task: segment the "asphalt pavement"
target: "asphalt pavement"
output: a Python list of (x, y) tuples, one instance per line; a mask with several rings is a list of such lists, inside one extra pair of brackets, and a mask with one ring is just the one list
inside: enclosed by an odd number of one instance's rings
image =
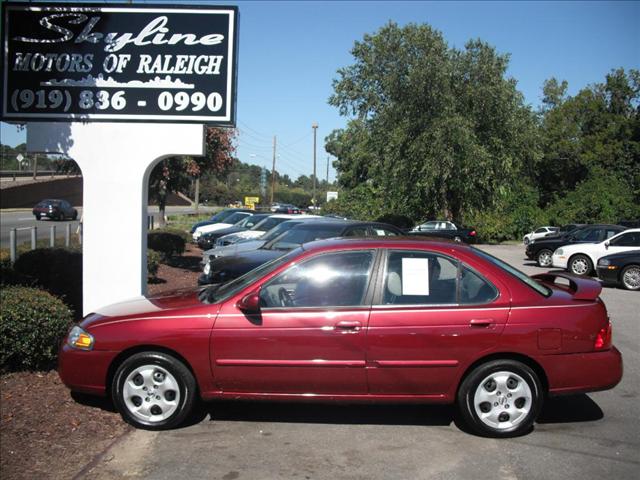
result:
[[(217, 402), (208, 404), (197, 422), (184, 428), (163, 432), (134, 431), (121, 439), (96, 462), (84, 470), (80, 478), (103, 479), (127, 478), (160, 480), (165, 479), (345, 479), (525, 479), (564, 480), (569, 479), (638, 478), (640, 467), (640, 411), (638, 397), (640, 386), (640, 293), (605, 287), (602, 294), (614, 324), (614, 343), (623, 353), (625, 368), (623, 380), (615, 389), (603, 392), (549, 399), (532, 433), (518, 438), (502, 440), (479, 438), (458, 428), (454, 407), (417, 405), (325, 405), (295, 403)], [(523, 245), (480, 247), (530, 274), (544, 271), (525, 260)]]

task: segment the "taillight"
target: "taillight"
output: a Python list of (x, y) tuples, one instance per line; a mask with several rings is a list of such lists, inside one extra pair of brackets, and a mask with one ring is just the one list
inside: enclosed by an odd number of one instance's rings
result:
[(605, 350), (610, 348), (612, 343), (612, 326), (610, 322), (609, 322), (606, 327), (601, 329), (596, 336), (594, 346), (595, 350)]
[(469, 233), (469, 236), (475, 237), (476, 236), (476, 232), (477, 231), (473, 230)]

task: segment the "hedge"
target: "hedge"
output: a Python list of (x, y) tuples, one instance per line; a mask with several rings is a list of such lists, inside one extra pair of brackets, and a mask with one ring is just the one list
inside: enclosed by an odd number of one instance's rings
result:
[(0, 311), (0, 370), (5, 371), (28, 370), (40, 370), (54, 367), (60, 343), (72, 324), (73, 314), (62, 301), (45, 291), (28, 287), (19, 287), (14, 286), (0, 288), (0, 303), (2, 307)]
[(184, 232), (168, 229), (164, 230), (156, 230), (148, 233), (147, 238), (148, 248), (159, 252), (167, 259), (168, 259), (175, 255), (180, 255), (184, 252), (186, 243), (184, 236)]

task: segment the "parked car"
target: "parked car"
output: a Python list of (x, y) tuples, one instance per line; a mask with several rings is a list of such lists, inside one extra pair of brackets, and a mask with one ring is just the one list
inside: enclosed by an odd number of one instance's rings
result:
[(375, 222), (341, 221), (342, 220), (325, 221), (308, 222), (295, 226), (285, 233), (275, 238), (256, 250), (239, 254), (231, 257), (221, 257), (209, 260), (198, 280), (198, 284), (202, 285), (228, 282), (269, 261), (305, 243), (319, 239), (338, 237), (391, 236), (397, 236), (402, 235), (402, 231), (391, 225)]
[[(136, 299), (97, 310), (72, 329), (60, 348), (58, 372), (64, 384), (74, 391), (111, 397), (122, 418), (136, 427), (157, 430), (177, 427), (189, 417), (198, 399), (254, 399), (314, 401), (354, 401), (456, 403), (468, 428), (484, 436), (509, 437), (530, 431), (546, 396), (611, 389), (623, 378), (622, 355), (612, 344), (612, 330), (597, 280), (547, 273), (531, 278), (490, 255), (466, 245), (413, 238), (382, 237), (314, 242), (296, 249), (224, 285), (183, 291), (169, 296)], [(556, 277), (566, 277), (569, 286), (555, 285)]]
[(546, 268), (552, 266), (552, 256), (554, 251), (561, 246), (579, 243), (594, 243), (603, 241), (620, 232), (625, 230), (625, 227), (614, 225), (588, 225), (572, 230), (565, 234), (560, 236), (554, 236), (533, 241), (526, 246), (525, 253), (528, 258), (537, 262), (538, 266)]
[(626, 252), (640, 248), (640, 229), (628, 229), (608, 239), (598, 243), (588, 243), (569, 245), (558, 248), (553, 254), (552, 259), (553, 267), (565, 269), (576, 275), (589, 275), (595, 272), (593, 267), (597, 265), (600, 258), (610, 254)]
[(559, 227), (544, 226), (538, 228), (531, 232), (527, 234), (523, 237), (523, 244), (526, 246), (533, 240), (545, 237), (549, 234), (555, 234), (560, 231)]
[(197, 242), (199, 247), (204, 250), (212, 248), (216, 241), (221, 237), (247, 231), (255, 226), (264, 219), (268, 218), (272, 214), (253, 214), (246, 217), (235, 224), (229, 227), (202, 234)]
[(196, 228), (192, 235), (193, 239), (197, 242), (200, 237), (201, 236), (206, 233), (212, 232), (230, 227), (234, 225), (249, 216), (253, 216), (255, 212), (251, 211), (237, 211), (227, 217), (221, 222), (210, 224), (200, 226)]
[(271, 206), (271, 210), (273, 213), (290, 214), (301, 214), (302, 210), (298, 207), (290, 204), (277, 204), (275, 207)]
[(283, 222), (273, 228), (257, 239), (250, 239), (222, 246), (216, 246), (208, 251), (203, 252), (203, 258), (202, 265), (207, 274), (208, 270), (206, 266), (209, 261), (218, 257), (238, 255), (238, 253), (252, 251), (258, 249), (270, 241), (278, 237), (298, 224), (313, 220), (318, 220), (323, 218), (309, 215), (297, 215), (294, 219)]
[(260, 222), (250, 229), (221, 237), (216, 240), (215, 246), (219, 247), (232, 244), (241, 241), (255, 239), (262, 237), (265, 233), (280, 224), (292, 219), (302, 217), (307, 218), (316, 217), (312, 215), (286, 214), (272, 214), (266, 219)]
[(33, 208), (32, 212), (36, 220), (40, 220), (42, 217), (46, 217), (52, 220), (62, 220), (69, 219), (76, 220), (78, 215), (77, 211), (68, 201), (61, 199), (46, 199), (37, 203)]
[(223, 222), (228, 217), (233, 214), (237, 212), (245, 212), (254, 213), (253, 210), (242, 208), (230, 208), (221, 211), (215, 214), (208, 220), (197, 222), (191, 227), (190, 233), (193, 234), (197, 228), (202, 226), (214, 224)]
[(640, 291), (640, 250), (632, 250), (625, 252), (612, 254), (599, 258), (597, 265), (597, 276), (606, 284), (610, 284), (619, 285), (629, 290)]
[(437, 221), (429, 221), (416, 226), (409, 232), (409, 235), (417, 235), (433, 237), (446, 238), (459, 242), (470, 243), (475, 243), (477, 235), (476, 230), (472, 228), (465, 227), (450, 221), (435, 220)]

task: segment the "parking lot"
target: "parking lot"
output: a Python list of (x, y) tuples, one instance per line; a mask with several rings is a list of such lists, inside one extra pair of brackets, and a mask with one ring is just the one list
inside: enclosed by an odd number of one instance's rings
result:
[[(639, 363), (640, 329), (639, 324), (640, 294), (606, 287), (602, 294), (614, 324), (614, 344), (624, 353), (625, 371), (622, 382), (612, 391), (548, 399), (534, 431), (525, 436), (507, 440), (485, 439), (468, 434), (459, 428), (454, 408), (447, 406), (394, 405), (334, 405), (275, 403), (219, 402), (208, 404), (198, 420), (189, 427), (165, 432), (132, 431), (80, 474), (83, 478), (225, 479), (437, 479), (484, 478), (499, 479), (636, 478), (640, 466)], [(525, 259), (522, 245), (480, 247), (530, 274), (544, 271)]]

